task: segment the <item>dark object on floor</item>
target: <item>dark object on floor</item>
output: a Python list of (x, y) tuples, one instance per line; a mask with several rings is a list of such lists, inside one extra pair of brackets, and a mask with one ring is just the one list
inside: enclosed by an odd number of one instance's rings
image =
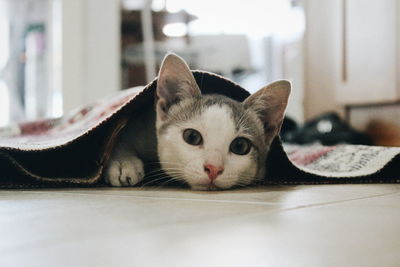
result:
[(293, 135), (293, 134), (297, 132), (298, 128), (296, 121), (287, 116), (286, 115), (283, 121), (280, 133), (280, 136), (283, 142), (290, 142), (291, 139), (292, 141)]
[(320, 142), (324, 145), (333, 145), (345, 143), (348, 144), (371, 145), (371, 140), (367, 135), (354, 129), (340, 118), (335, 112), (330, 112), (321, 115), (305, 123), (303, 127), (285, 133), (282, 137), (285, 142), (299, 144), (307, 144), (316, 142)]

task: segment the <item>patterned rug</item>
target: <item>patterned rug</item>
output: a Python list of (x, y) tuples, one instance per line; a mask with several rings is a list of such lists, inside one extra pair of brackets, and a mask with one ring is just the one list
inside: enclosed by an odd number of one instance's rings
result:
[[(70, 113), (59, 119), (46, 120), (16, 125), (6, 128), (0, 128), (0, 188), (60, 187), (85, 186), (105, 186), (101, 175), (108, 160), (118, 134), (132, 116), (140, 116), (143, 105), (150, 105), (154, 103), (154, 94), (157, 80), (155, 80), (142, 89), (133, 89), (122, 91), (116, 95), (93, 103)], [(398, 173), (400, 169), (399, 160), (400, 148), (342, 145), (327, 147), (319, 145), (303, 146), (283, 145), (277, 137), (273, 143), (267, 162), (268, 172), (264, 183), (271, 184), (305, 184), (328, 183), (396, 183), (400, 182)], [(241, 102), (250, 94), (238, 85), (220, 76), (205, 72), (195, 71), (193, 73), (198, 84), (204, 94), (219, 93), (230, 97)]]
[(279, 178), (275, 179), (279, 184), (279, 180), (289, 183), (351, 183), (370, 182), (387, 183), (391, 182), (396, 183), (400, 182), (400, 175), (395, 175), (400, 168), (399, 161), (400, 148), (396, 147), (383, 147), (373, 146), (351, 145), (323, 146), (319, 144), (307, 145), (300, 146), (296, 145), (284, 144), (283, 149), (292, 165), (300, 172), (308, 174), (309, 179), (301, 175), (297, 176), (293, 179), (287, 179), (277, 174)]

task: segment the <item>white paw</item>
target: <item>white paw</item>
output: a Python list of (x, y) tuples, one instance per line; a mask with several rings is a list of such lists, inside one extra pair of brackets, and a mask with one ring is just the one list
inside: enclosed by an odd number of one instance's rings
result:
[(124, 186), (134, 186), (143, 179), (144, 175), (144, 171), (143, 164), (141, 160), (135, 157), (130, 157), (116, 160), (112, 160), (109, 165), (106, 172), (106, 178), (109, 184), (113, 186), (119, 187)]

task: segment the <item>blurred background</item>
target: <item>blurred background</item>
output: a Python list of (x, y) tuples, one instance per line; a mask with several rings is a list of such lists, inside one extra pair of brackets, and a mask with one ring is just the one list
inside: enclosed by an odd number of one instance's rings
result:
[(29, 0), (0, 0), (0, 127), (19, 122), (48, 118), (55, 118), (77, 107), (127, 88), (144, 85), (155, 77), (162, 59), (168, 51), (176, 52), (187, 61), (192, 69), (201, 69), (221, 74), (235, 81), (252, 93), (275, 79), (288, 79), (293, 82), (293, 89), (282, 134), (286, 141), (300, 144), (318, 142), (325, 144), (350, 143), (385, 145), (400, 145), (400, 80), (399, 71), (400, 23), (399, 19), (400, 5), (396, 0), (251, 0), (245, 1), (231, 0)]

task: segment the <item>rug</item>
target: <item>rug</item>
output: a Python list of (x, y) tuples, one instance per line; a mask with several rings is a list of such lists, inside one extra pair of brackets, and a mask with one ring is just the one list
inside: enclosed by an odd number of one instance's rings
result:
[[(135, 88), (122, 91), (114, 96), (103, 99), (76, 110), (60, 118), (20, 124), (5, 128), (0, 128), (0, 188), (66, 187), (106, 186), (102, 175), (118, 135), (130, 118), (141, 115), (141, 111), (144, 106), (153, 104), (157, 80), (156, 79), (142, 89)], [(268, 171), (264, 181), (265, 184), (313, 184), (336, 183), (400, 183), (398, 172), (400, 148), (345, 145), (326, 147), (319, 145), (304, 146), (282, 145), (278, 137), (273, 142), (267, 162)], [(241, 102), (250, 95), (247, 91), (235, 83), (223, 77), (203, 71), (193, 71), (194, 76), (203, 94), (217, 93), (225, 95)]]

